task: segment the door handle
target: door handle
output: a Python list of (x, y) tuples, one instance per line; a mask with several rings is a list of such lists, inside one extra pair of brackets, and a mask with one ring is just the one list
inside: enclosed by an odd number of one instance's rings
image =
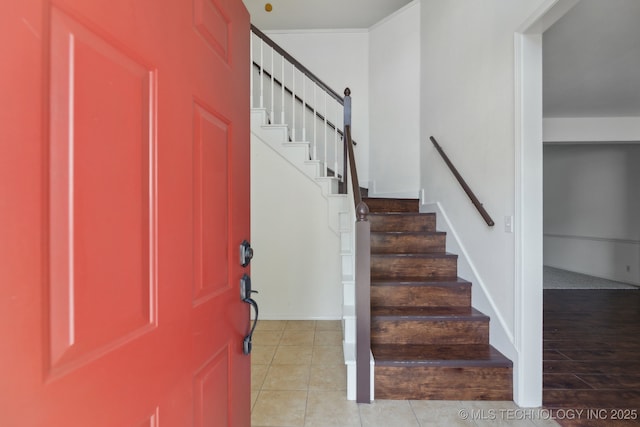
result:
[(243, 354), (248, 355), (251, 353), (252, 347), (252, 337), (258, 321), (258, 315), (259, 311), (257, 302), (251, 298), (251, 293), (257, 293), (259, 292), (251, 289), (251, 281), (250, 277), (246, 274), (244, 274), (240, 281), (241, 293), (242, 301), (249, 304), (254, 308), (255, 312), (255, 316), (253, 324), (248, 335), (244, 337), (243, 344)]

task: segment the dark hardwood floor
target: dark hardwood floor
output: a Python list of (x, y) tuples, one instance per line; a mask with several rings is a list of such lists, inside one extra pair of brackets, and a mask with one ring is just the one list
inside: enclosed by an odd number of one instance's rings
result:
[[(562, 426), (640, 426), (640, 290), (544, 290), (544, 320), (543, 405), (565, 418), (576, 415), (574, 419), (556, 419)], [(585, 411), (567, 413), (568, 409)], [(624, 418), (620, 422), (614, 418)]]

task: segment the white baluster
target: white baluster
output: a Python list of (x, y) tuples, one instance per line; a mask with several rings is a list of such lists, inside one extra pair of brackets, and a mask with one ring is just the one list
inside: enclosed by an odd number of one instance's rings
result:
[(314, 82), (313, 89), (313, 160), (317, 160), (317, 108), (316, 110), (317, 102), (317, 86)]
[(285, 60), (284, 56), (281, 56), (281, 81), (282, 85), (281, 90), (281, 117), (280, 124), (284, 124), (285, 122), (285, 86), (286, 88), (285, 81)]
[(323, 162), (323, 176), (327, 177), (327, 148), (328, 144), (327, 142), (328, 138), (327, 131), (328, 126), (327, 125), (327, 118), (328, 114), (327, 105), (327, 93), (328, 92), (324, 91), (324, 112), (325, 110), (324, 119), (324, 145), (323, 149), (324, 153)]
[(253, 56), (253, 44), (254, 36), (253, 32), (251, 32), (250, 41), (250, 108), (254, 108), (254, 96), (253, 91), (254, 87), (253, 76), (254, 71), (253, 70), (254, 65), (252, 64), (254, 63)]
[(306, 136), (306, 104), (307, 106), (306, 99), (306, 84), (305, 80), (306, 76), (305, 74), (302, 74), (302, 87), (303, 85), (302, 94), (302, 141), (306, 142), (307, 141)]
[(334, 145), (334, 175), (337, 179), (338, 177), (338, 123), (339, 116), (338, 112), (339, 108), (336, 108), (335, 120)]
[(275, 75), (274, 66), (274, 50), (275, 49), (271, 48), (271, 70), (270, 68), (271, 76), (271, 106), (270, 117), (271, 123), (275, 124), (274, 107), (274, 100), (275, 96), (274, 89), (274, 73)]
[[(335, 126), (333, 129), (333, 134), (334, 146), (337, 147), (338, 145), (338, 141), (340, 141), (340, 134), (338, 131), (339, 129), (338, 124), (338, 120), (340, 120), (340, 108), (338, 103), (336, 101), (335, 105), (336, 109)], [(336, 166), (336, 177), (338, 174), (338, 169)], [(335, 156), (337, 157), (338, 155), (336, 152)], [(344, 142), (344, 137), (342, 139)]]
[(296, 122), (295, 117), (295, 101), (296, 103), (295, 94), (295, 84), (296, 78), (295, 71), (295, 67), (292, 63), (292, 110), (291, 108), (292, 116), (292, 125), (291, 136), (292, 142), (296, 142), (296, 135), (295, 137), (296, 131), (295, 126)]
[(263, 68), (263, 60), (264, 40), (263, 42), (261, 38), (260, 45), (260, 71), (259, 75), (260, 79), (260, 108), (264, 108), (264, 89)]
[[(327, 134), (326, 119), (327, 115), (325, 114), (324, 118), (325, 116), (324, 141), (324, 156), (322, 159), (324, 167), (324, 176), (329, 176), (327, 169), (329, 165), (327, 161), (327, 146), (330, 144), (327, 144)], [(327, 99), (327, 93), (325, 90), (324, 97), (324, 101), (325, 109), (326, 111)]]

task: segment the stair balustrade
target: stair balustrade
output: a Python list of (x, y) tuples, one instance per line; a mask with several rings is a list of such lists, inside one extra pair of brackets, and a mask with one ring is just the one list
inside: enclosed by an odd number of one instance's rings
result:
[(255, 26), (251, 24), (251, 89), (250, 108), (261, 108), (266, 110), (269, 124), (288, 125), (290, 142), (302, 142), (309, 143), (309, 160), (320, 162), (323, 177), (337, 177), (340, 181), (340, 192), (345, 194), (347, 186), (345, 169), (347, 154), (343, 144), (344, 134), (343, 111), (344, 99), (297, 60)]
[(353, 147), (357, 144), (351, 135), (351, 103), (350, 90), (345, 88), (344, 99), (281, 47), (257, 28), (251, 24), (251, 65), (250, 102), (251, 108), (260, 108), (266, 111), (269, 124), (287, 125), (289, 132), (289, 141), (309, 143), (309, 160), (321, 162), (321, 170), (325, 177), (337, 177), (340, 181), (340, 194), (348, 193), (348, 175), (351, 174), (351, 190), (353, 195), (356, 216), (355, 227), (355, 259), (356, 365), (356, 402), (361, 403), (371, 403), (370, 288), (370, 253), (371, 240), (367, 205), (362, 199)]

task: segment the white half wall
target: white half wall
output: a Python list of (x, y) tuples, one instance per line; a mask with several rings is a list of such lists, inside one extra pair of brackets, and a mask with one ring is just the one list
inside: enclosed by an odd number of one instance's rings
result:
[(261, 319), (342, 319), (342, 288), (340, 266), (340, 239), (331, 229), (327, 215), (328, 205), (319, 185), (300, 171), (252, 133), (251, 138), (251, 215), (252, 243), (255, 253), (251, 266), (252, 287), (260, 293), (254, 297), (259, 303)]
[(293, 30), (289, 31), (269, 31), (265, 33), (323, 81), (330, 87), (342, 96), (345, 88), (350, 87), (352, 94), (352, 128), (353, 138), (358, 144), (355, 148), (355, 154), (361, 185), (366, 186), (369, 181), (369, 154), (370, 150), (369, 123), (369, 76), (368, 63), (369, 39), (368, 30)]
[(555, 267), (603, 278), (640, 285), (640, 192), (638, 188), (640, 181), (640, 144), (624, 144), (602, 143), (598, 144), (576, 144), (568, 145), (544, 144), (544, 264)]
[(419, 192), (420, 114), (420, 1), (414, 1), (369, 29), (369, 52), (370, 130), (370, 143), (369, 196), (417, 197)]
[(601, 278), (640, 286), (640, 275), (638, 271), (640, 264), (640, 240), (627, 240), (580, 236), (544, 234), (544, 265)]

